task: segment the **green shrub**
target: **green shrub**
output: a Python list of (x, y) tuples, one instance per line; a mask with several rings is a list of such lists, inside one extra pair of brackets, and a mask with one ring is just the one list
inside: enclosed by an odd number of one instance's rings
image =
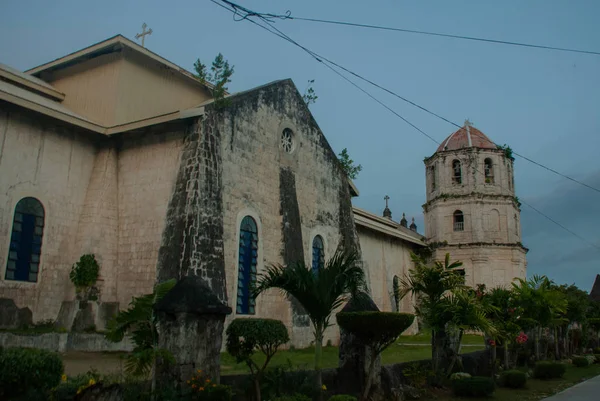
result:
[(481, 377), (475, 376), (475, 377), (459, 379), (451, 381), (453, 391), (456, 396), (477, 397), (489, 396), (494, 392), (495, 388), (494, 381), (488, 377)]
[(244, 362), (248, 365), (255, 383), (255, 396), (257, 400), (261, 400), (260, 387), (260, 378), (267, 367), (267, 363), (258, 365), (252, 358), (256, 349), (260, 350), (266, 357), (267, 362), (270, 360), (277, 351), (279, 347), (289, 341), (289, 335), (286, 327), (281, 321), (272, 319), (248, 318), (238, 318), (233, 320), (227, 329), (226, 350), (235, 358), (238, 363)]
[(600, 347), (597, 347), (593, 349), (593, 353), (596, 354), (600, 354)]
[(15, 348), (6, 348), (0, 354), (0, 400), (47, 400), (50, 390), (55, 387), (60, 383), (62, 374), (64, 369), (62, 361), (58, 354), (44, 350), (37, 349)]
[(500, 382), (503, 387), (514, 388), (521, 388), (525, 386), (527, 379), (526, 373), (518, 370), (508, 370), (501, 373), (500, 378)]
[(463, 372), (455, 372), (457, 373), (453, 373), (450, 377), (450, 380), (458, 380), (472, 377), (469, 373)]
[(59, 385), (53, 389), (52, 388), (50, 399), (52, 401), (72, 401), (76, 395), (79, 389), (83, 389), (89, 386), (93, 383), (100, 381), (100, 375), (95, 371), (91, 371), (89, 372), (72, 377), (67, 377), (63, 374), (63, 379)]
[(590, 365), (588, 360), (586, 357), (582, 356), (575, 356), (572, 358), (572, 362), (574, 366), (579, 367), (586, 367)]
[(357, 401), (357, 398), (353, 396), (340, 394), (341, 395), (334, 395), (331, 397), (330, 397), (328, 401)]
[(265, 371), (264, 376), (261, 382), (261, 394), (263, 400), (269, 400), (280, 397), (284, 395), (302, 394), (310, 396), (315, 395), (315, 386), (314, 371), (294, 366), (288, 358), (287, 365), (276, 366)]
[(93, 286), (97, 281), (99, 273), (99, 267), (94, 254), (86, 254), (81, 256), (80, 260), (73, 265), (69, 277), (72, 283), (74, 284), (78, 291), (84, 288)]
[(286, 395), (279, 397), (273, 399), (273, 401), (311, 401), (313, 400), (309, 397), (303, 394), (294, 394), (292, 395)]
[(596, 353), (594, 354), (595, 358), (595, 362), (596, 364), (600, 364), (600, 353)]
[(565, 374), (567, 366), (563, 363), (551, 361), (538, 361), (535, 365), (533, 374), (535, 378), (544, 380), (547, 379), (561, 378)]

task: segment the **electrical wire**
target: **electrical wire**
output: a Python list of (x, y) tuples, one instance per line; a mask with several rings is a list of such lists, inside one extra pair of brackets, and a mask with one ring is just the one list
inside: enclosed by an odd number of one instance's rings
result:
[[(276, 15), (268, 14), (268, 17), (261, 17), (261, 14), (253, 12), (226, 0), (220, 0), (230, 5), (231, 9), (217, 2), (217, 0), (210, 0), (210, 1), (227, 10), (233, 13), (235, 21), (246, 20), (275, 35), (291, 43), (305, 51), (313, 58), (324, 65), (339, 76), (364, 93), (379, 104), (414, 128), (419, 132), (437, 144), (441, 143), (429, 135), (412, 123), (403, 117), (377, 98), (342, 74), (326, 63), (329, 62), (339, 68), (355, 76), (360, 78), (360, 76), (332, 62), (303, 46), (277, 28), (273, 27), (269, 19)], [(600, 250), (599, 246), (587, 240), (550, 217), (528, 203), (524, 201), (519, 201), (542, 216), (579, 239)], [(529, 159), (524, 158), (553, 172), (596, 191), (600, 192), (600, 190), (578, 181), (555, 171)], [(249, 18), (253, 16), (257, 17), (269, 26), (264, 26)], [(446, 121), (462, 129), (462, 127), (448, 120), (441, 118)], [(247, 14), (239, 14), (238, 8)], [(416, 105), (420, 108), (433, 114), (426, 109)], [(394, 93), (385, 89), (383, 89), (392, 94)], [(362, 79), (370, 83), (367, 79), (361, 78)], [(236, 15), (240, 19), (235, 19)], [(518, 154), (519, 157), (524, 157)], [(409, 103), (417, 105), (411, 102)]]

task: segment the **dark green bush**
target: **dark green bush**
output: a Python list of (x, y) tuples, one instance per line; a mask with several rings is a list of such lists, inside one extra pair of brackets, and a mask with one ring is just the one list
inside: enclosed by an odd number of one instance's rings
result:
[(73, 265), (69, 276), (71, 281), (76, 287), (78, 290), (84, 288), (92, 286), (96, 283), (99, 273), (99, 267), (94, 254), (86, 254), (81, 256), (80, 260)]
[(459, 379), (451, 381), (453, 391), (456, 396), (475, 397), (482, 397), (491, 395), (495, 390), (495, 385), (493, 380), (488, 377), (481, 377), (475, 376), (475, 377)]
[(273, 401), (311, 401), (313, 400), (309, 397), (303, 394), (295, 394), (291, 395), (286, 395), (273, 399)]
[(593, 353), (596, 354), (600, 354), (600, 347), (597, 347), (593, 349)]
[(585, 357), (581, 356), (577, 356), (572, 358), (572, 362), (574, 366), (579, 367), (586, 367), (590, 365), (589, 360)]
[(62, 361), (58, 354), (44, 350), (20, 348), (6, 348), (0, 354), (0, 400), (47, 400), (50, 390), (55, 387), (60, 383), (62, 374), (64, 369)]
[(353, 396), (340, 394), (341, 395), (334, 395), (331, 397), (330, 397), (328, 401), (357, 401), (357, 398)]
[(267, 355), (274, 354), (279, 346), (283, 345), (289, 341), (289, 337), (286, 326), (280, 321), (272, 319), (248, 318), (238, 318), (233, 320), (227, 329), (226, 349), (228, 353), (235, 357), (238, 362), (247, 362), (257, 348)]
[(274, 367), (266, 370), (261, 384), (261, 391), (262, 399), (270, 400), (276, 398), (286, 395), (303, 394), (311, 397), (315, 394), (314, 377), (314, 371), (300, 368), (294, 366), (288, 358), (288, 364)]
[(535, 364), (534, 371), (534, 377), (540, 379), (548, 379), (561, 378), (565, 373), (567, 368), (565, 364), (559, 362), (549, 361), (540, 361)]
[(356, 335), (361, 341), (367, 344), (378, 343), (385, 343), (389, 341), (393, 341), (414, 322), (414, 315), (394, 312), (386, 312), (368, 311), (366, 312), (339, 312), (336, 317), (338, 324), (341, 328)]
[(595, 358), (595, 362), (596, 364), (600, 364), (600, 353), (596, 353), (594, 354)]
[(514, 388), (521, 388), (525, 386), (527, 379), (526, 373), (518, 370), (508, 370), (501, 373), (500, 378), (500, 382), (503, 387)]

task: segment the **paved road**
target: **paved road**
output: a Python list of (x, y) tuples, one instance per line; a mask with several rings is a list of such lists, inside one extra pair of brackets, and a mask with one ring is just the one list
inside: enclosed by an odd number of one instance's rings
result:
[(595, 401), (600, 400), (600, 375), (576, 385), (567, 389), (562, 392), (550, 397), (544, 399), (543, 401)]

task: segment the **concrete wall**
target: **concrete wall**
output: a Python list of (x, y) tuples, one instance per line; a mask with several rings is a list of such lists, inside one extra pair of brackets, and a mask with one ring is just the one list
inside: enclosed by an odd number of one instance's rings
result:
[[(61, 125), (50, 119), (0, 102), (0, 200), (0, 297), (13, 298), (18, 307), (27, 307), (32, 310), (34, 321), (55, 318), (66, 295), (74, 292), (68, 276), (71, 266), (81, 255), (76, 243), (78, 224), (84, 205), (98, 147), (95, 139), (83, 131)], [(16, 282), (4, 279), (15, 206), (20, 199), (28, 196), (35, 197), (43, 204), (45, 212), (45, 219), (40, 268), (37, 283)]]

